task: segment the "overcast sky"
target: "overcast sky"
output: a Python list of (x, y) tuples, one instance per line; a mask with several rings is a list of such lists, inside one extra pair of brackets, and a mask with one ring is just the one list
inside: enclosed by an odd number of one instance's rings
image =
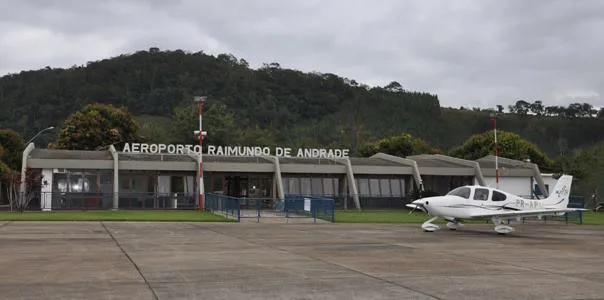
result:
[(497, 104), (510, 105), (518, 99), (541, 100), (547, 105), (564, 105), (572, 101), (589, 102), (596, 106), (604, 106), (604, 0), (598, 0), (370, 0), (116, 0), (98, 1), (75, 0), (0, 0), (0, 75), (45, 67), (67, 67), (152, 47), (197, 51), (201, 50), (209, 54), (230, 53), (249, 62), (252, 67), (277, 61), (281, 66), (308, 71), (330, 72), (371, 85), (385, 85), (393, 80), (401, 83), (405, 89), (437, 93), (443, 106), (470, 106), (493, 107)]

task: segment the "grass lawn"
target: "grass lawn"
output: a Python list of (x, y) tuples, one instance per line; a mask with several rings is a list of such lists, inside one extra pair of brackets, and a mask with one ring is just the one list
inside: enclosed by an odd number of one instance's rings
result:
[(49, 212), (33, 211), (27, 211), (22, 213), (14, 212), (0, 212), (0, 221), (176, 221), (199, 222), (224, 222), (230, 220), (223, 217), (206, 212), (179, 210), (181, 211), (170, 211), (133, 210), (129, 211), (126, 210), (122, 211), (53, 211)]
[(590, 225), (604, 225), (604, 212), (600, 212), (596, 213), (592, 212), (585, 212), (584, 215), (583, 220), (583, 224)]
[[(408, 210), (392, 210), (372, 211), (370, 210), (359, 212), (352, 210), (337, 210), (335, 213), (335, 222), (338, 223), (416, 223), (418, 224), (426, 221), (431, 217), (422, 212), (414, 212), (410, 214)], [(588, 225), (604, 225), (604, 213), (585, 212), (584, 217), (583, 224)], [(486, 220), (465, 220), (464, 223), (486, 223)], [(436, 223), (442, 224), (446, 222), (440, 218)], [(574, 219), (569, 219), (569, 223), (575, 223)], [(565, 221), (561, 217), (560, 220)]]

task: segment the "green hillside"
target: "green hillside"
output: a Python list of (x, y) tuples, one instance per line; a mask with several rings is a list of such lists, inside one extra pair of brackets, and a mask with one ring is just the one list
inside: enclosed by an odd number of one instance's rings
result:
[[(498, 129), (514, 133), (535, 144), (555, 162), (555, 168), (581, 176), (575, 193), (587, 196), (604, 181), (604, 142), (604, 111), (595, 109), (588, 103), (572, 103), (565, 107), (548, 106), (547, 102), (511, 99), (490, 109), (440, 107), (438, 96), (418, 91), (408, 91), (395, 81), (383, 87), (373, 87), (333, 74), (307, 73), (280, 67), (278, 63), (268, 63), (257, 69), (251, 69), (246, 61), (227, 54), (212, 56), (201, 52), (167, 51), (152, 49), (93, 62), (67, 69), (43, 69), (0, 77), (0, 128), (14, 128), (26, 141), (39, 130), (51, 126), (60, 128), (67, 117), (91, 103), (102, 103), (126, 107), (137, 119), (146, 142), (177, 143), (196, 143), (192, 132), (197, 126), (196, 108), (192, 104), (193, 95), (204, 95), (209, 97), (204, 116), (204, 128), (209, 132), (208, 143), (213, 144), (306, 147), (347, 147), (353, 155), (367, 154), (375, 150), (375, 142), (394, 135), (398, 138), (388, 139), (399, 151), (411, 151), (410, 145), (422, 145), (423, 140), (436, 150), (446, 154), (472, 136), (491, 130), (490, 116), (495, 112), (498, 116)], [(56, 142), (58, 130), (37, 138), (39, 148)], [(524, 146), (524, 150), (514, 148), (506, 150), (519, 153), (531, 147)]]
[[(153, 48), (148, 51), (141, 51), (66, 69), (43, 69), (0, 77), (0, 128), (12, 128), (27, 138), (42, 128), (53, 125), (59, 127), (67, 116), (89, 103), (99, 102), (125, 106), (142, 121), (142, 125), (150, 139), (172, 142), (183, 142), (183, 135), (174, 134), (166, 129), (177, 107), (185, 108), (189, 106), (194, 95), (208, 95), (212, 104), (224, 104), (227, 113), (232, 115), (236, 133), (221, 141), (234, 143), (349, 147), (356, 150), (361, 143), (405, 132), (423, 139), (445, 151), (461, 144), (471, 135), (490, 129), (489, 114), (498, 109), (484, 110), (441, 108), (437, 95), (420, 92), (406, 91), (395, 81), (384, 87), (370, 87), (334, 74), (305, 73), (280, 67), (278, 63), (269, 63), (256, 70), (250, 68), (245, 60), (226, 54), (212, 56), (200, 52), (166, 51)], [(501, 103), (502, 108), (515, 104), (514, 113), (503, 113), (499, 116), (498, 127), (503, 130), (515, 132), (535, 143), (549, 155), (554, 156), (597, 143), (604, 139), (604, 119), (588, 105), (579, 104), (561, 108), (510, 99), (510, 103)], [(37, 141), (44, 143), (54, 140), (56, 136), (48, 135)]]

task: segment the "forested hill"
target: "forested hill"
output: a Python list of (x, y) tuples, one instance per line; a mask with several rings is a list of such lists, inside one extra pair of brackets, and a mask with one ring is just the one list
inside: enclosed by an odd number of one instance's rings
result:
[[(489, 110), (441, 108), (437, 96), (426, 93), (407, 91), (396, 80), (383, 87), (370, 87), (334, 74), (305, 73), (280, 67), (278, 63), (267, 64), (256, 70), (250, 68), (245, 60), (226, 54), (216, 56), (180, 51), (163, 51), (153, 48), (148, 50), (112, 58), (66, 69), (44, 69), (0, 77), (0, 126), (14, 129), (25, 136), (30, 136), (39, 130), (48, 126), (60, 127), (64, 119), (87, 104), (97, 102), (126, 106), (134, 115), (143, 116), (147, 128), (154, 127), (156, 131), (149, 138), (166, 142), (179, 142), (177, 136), (161, 130), (173, 117), (175, 108), (190, 105), (193, 95), (208, 95), (209, 105), (223, 103), (234, 118), (236, 134), (229, 142), (255, 145), (264, 144), (300, 146), (350, 147), (355, 150), (360, 143), (405, 132), (424, 139), (434, 145), (446, 150), (459, 145), (471, 135), (490, 129)], [(568, 107), (547, 107), (546, 103), (517, 101), (510, 99), (510, 103), (501, 103), (496, 111), (513, 104), (513, 113), (504, 113), (499, 117), (498, 126), (501, 130), (513, 131), (534, 142), (550, 155), (599, 142), (604, 139), (604, 118), (588, 105), (572, 105)]]

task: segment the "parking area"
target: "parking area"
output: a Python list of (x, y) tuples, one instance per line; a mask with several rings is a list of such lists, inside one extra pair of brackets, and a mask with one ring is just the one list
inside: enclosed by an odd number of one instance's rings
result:
[(495, 235), (488, 224), (469, 225), (461, 231), (442, 230), (434, 233), (423, 233), (417, 224), (404, 225), (344, 224), (304, 224), (144, 222), (0, 222), (0, 298), (7, 299), (489, 299), (604, 299), (604, 227), (557, 224), (518, 224), (516, 233), (505, 236)]

